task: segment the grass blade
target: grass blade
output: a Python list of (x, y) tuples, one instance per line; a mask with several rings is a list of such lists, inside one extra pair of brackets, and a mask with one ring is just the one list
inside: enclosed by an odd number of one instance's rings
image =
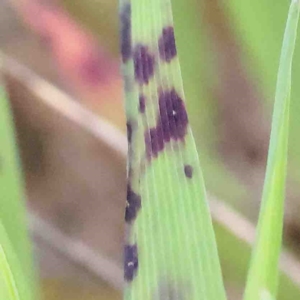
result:
[[(20, 299), (29, 300), (33, 300), (36, 291), (35, 282), (35, 275), (33, 269), (32, 255), (30, 243), (26, 226), (23, 187), (14, 136), (14, 132), (9, 105), (4, 88), (0, 85), (0, 179), (0, 200), (1, 204), (0, 217), (0, 248), (1, 272), (8, 268), (13, 276), (19, 279), (16, 286), (21, 288)], [(3, 280), (4, 273), (0, 276)]]
[(225, 300), (225, 296), (216, 244), (197, 152), (186, 112), (180, 67), (175, 42), (171, 2), (163, 0), (121, 0), (121, 7), (123, 71), (125, 81), (126, 109), (129, 147), (127, 204), (126, 209), (127, 236), (128, 244), (125, 248), (125, 278), (127, 282), (124, 296), (126, 300), (181, 299)]
[(298, 0), (292, 1), (289, 13), (283, 44), (278, 74), (271, 134), (267, 167), (260, 214), (257, 231), (256, 243), (253, 252), (244, 298), (245, 300), (262, 299), (267, 293), (272, 297), (276, 298), (278, 275), (278, 263), (281, 247), (284, 205), (286, 173), (288, 137), (289, 127), (289, 114), (292, 60), (295, 46), (300, 5)]
[(24, 273), (22, 267), (14, 250), (12, 246), (5, 230), (4, 226), (0, 222), (0, 299), (15, 300), (33, 300), (32, 296), (33, 294), (31, 290), (32, 287)]

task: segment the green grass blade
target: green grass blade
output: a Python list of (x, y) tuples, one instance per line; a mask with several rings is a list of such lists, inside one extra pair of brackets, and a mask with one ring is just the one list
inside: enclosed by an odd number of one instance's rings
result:
[[(1, 206), (0, 213), (0, 234), (1, 260), (4, 264), (4, 252), (7, 258), (13, 252), (17, 258), (8, 260), (9, 266), (13, 275), (20, 274), (26, 274), (26, 276), (17, 275), (20, 280), (19, 285), (25, 287), (19, 299), (33, 300), (36, 291), (31, 249), (30, 243), (26, 226), (23, 188), (14, 135), (13, 125), (9, 105), (3, 86), (0, 85), (0, 174), (0, 202)], [(25, 286), (29, 287), (26, 290)]]
[(124, 297), (128, 300), (150, 300), (157, 299), (222, 300), (226, 299), (221, 273), (215, 238), (210, 215), (198, 156), (185, 107), (185, 97), (182, 84), (181, 72), (175, 44), (171, 2), (163, 0), (125, 0), (120, 3), (122, 30), (123, 71), (125, 82), (126, 108), (129, 148), (128, 171), (128, 185), (126, 215), (128, 244), (125, 248), (125, 274), (126, 284)]
[[(241, 53), (246, 70), (255, 81), (256, 85), (263, 94), (262, 102), (267, 116), (270, 113), (274, 104), (274, 91), (276, 83), (279, 60), (278, 59), (282, 45), (282, 38), (284, 31), (289, 1), (260, 0), (252, 1), (229, 0), (223, 2), (224, 8), (228, 13), (228, 21), (236, 34), (235, 37), (242, 50)], [(300, 121), (299, 115), (300, 109), (300, 103), (297, 98), (300, 93), (300, 84), (294, 84), (291, 98), (290, 121), (289, 144), (289, 153), (288, 176), (287, 180), (290, 192), (288, 199), (289, 204), (286, 210), (286, 224), (293, 224), (293, 226), (299, 226), (299, 220), (297, 212), (300, 177), (300, 168), (298, 167), (300, 163), (300, 141), (299, 137)], [(300, 47), (296, 47), (293, 60), (296, 67), (300, 64)], [(293, 81), (297, 83), (300, 79), (300, 68), (294, 68), (293, 73)], [(289, 242), (292, 238), (287, 235)]]
[[(242, 297), (238, 297), (237, 295), (242, 295), (248, 271), (250, 256), (251, 258), (251, 246), (249, 240), (246, 241), (252, 231), (252, 224), (247, 221), (238, 213), (233, 211), (229, 208), (229, 215), (225, 205), (216, 218), (214, 225), (215, 232), (216, 234), (218, 247), (225, 283), (230, 288), (234, 288), (234, 295), (236, 295), (233, 299), (241, 299)], [(288, 276), (287, 267), (285, 271), (281, 270), (279, 277), (279, 282), (277, 299), (283, 300), (300, 299), (300, 288), (295, 277), (291, 273)]]
[(31, 290), (32, 286), (24, 272), (23, 273), (22, 267), (6, 233), (4, 226), (0, 222), (0, 299), (15, 300), (31, 300), (33, 294)]
[(278, 74), (275, 101), (267, 167), (260, 214), (259, 218), (256, 241), (251, 262), (244, 298), (245, 300), (262, 299), (268, 292), (270, 296), (276, 298), (278, 275), (278, 263), (281, 247), (284, 205), (286, 173), (287, 153), (289, 126), (289, 114), (292, 60), (295, 46), (300, 5), (298, 0), (292, 1), (289, 13), (283, 44)]

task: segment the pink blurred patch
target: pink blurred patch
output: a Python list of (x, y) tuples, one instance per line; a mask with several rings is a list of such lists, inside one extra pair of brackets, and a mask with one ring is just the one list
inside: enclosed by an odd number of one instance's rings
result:
[(119, 70), (119, 61), (113, 58), (101, 47), (96, 42), (93, 36), (78, 26), (67, 13), (53, 4), (47, 4), (33, 0), (26, 0), (21, 8), (25, 20), (29, 25), (40, 37), (42, 41), (50, 50), (65, 83), (77, 94), (78, 98), (86, 101), (96, 109), (100, 111), (107, 112), (112, 116), (112, 110), (116, 111), (116, 107), (112, 107), (113, 103), (121, 108), (122, 90), (122, 82)]

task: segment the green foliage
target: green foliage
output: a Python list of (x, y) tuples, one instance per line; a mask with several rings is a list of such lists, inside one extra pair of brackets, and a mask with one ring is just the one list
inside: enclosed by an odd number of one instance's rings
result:
[[(127, 57), (128, 52), (123, 51), (127, 122), (129, 131), (128, 185), (127, 203), (128, 243), (125, 253), (125, 278), (129, 281), (125, 291), (125, 300), (181, 297), (191, 299), (219, 300), (226, 299), (221, 274), (214, 234), (206, 198), (202, 174), (192, 133), (187, 121), (184, 101), (185, 97), (183, 90), (179, 60), (173, 48), (167, 48), (173, 45), (173, 21), (170, 1), (157, 0), (149, 1), (132, 0), (121, 2), (122, 38), (122, 44), (128, 45), (128, 20), (131, 20), (131, 57)], [(161, 40), (166, 31), (169, 35), (167, 47), (161, 55)], [(140, 96), (145, 98), (145, 112), (140, 111)], [(128, 5), (131, 5), (131, 16), (129, 12)], [(170, 55), (169, 59), (164, 59), (165, 55)], [(184, 170), (187, 165), (188, 171)]]
[[(251, 256), (251, 245), (249, 244), (239, 236), (235, 235), (229, 228), (218, 222), (215, 222), (214, 227), (217, 239), (217, 243), (221, 262), (222, 269), (226, 286), (234, 288), (240, 295), (242, 295), (248, 271), (249, 260)], [(280, 271), (279, 280), (278, 299), (283, 300), (298, 299), (300, 294), (299, 286), (286, 274)], [(244, 226), (244, 223), (240, 224), (237, 219), (235, 220), (236, 226)], [(243, 220), (243, 216), (239, 217)]]
[(261, 211), (259, 219), (257, 236), (244, 297), (245, 300), (260, 299), (266, 299), (265, 295), (271, 294), (269, 298), (276, 297), (278, 276), (278, 263), (281, 247), (283, 219), (285, 192), (287, 153), (289, 126), (290, 94), (291, 84), (291, 76), (292, 62), (296, 38), (300, 6), (299, 0), (292, 1), (284, 39), (278, 74), (278, 78), (275, 99), (275, 104), (272, 127), (264, 188), (262, 198)]
[[(145, 45), (150, 54), (156, 63), (153, 77), (145, 83), (138, 82), (136, 70), (146, 67), (131, 59), (125, 60), (124, 75), (126, 83), (126, 107), (130, 136), (128, 173), (129, 183), (129, 196), (126, 209), (131, 209), (131, 192), (142, 201), (142, 206), (130, 230), (129, 239), (130, 247), (135, 247), (134, 256), (138, 257), (138, 269), (125, 292), (125, 299), (134, 299), (141, 296), (145, 298), (155, 295), (161, 296), (160, 289), (165, 280), (169, 284), (177, 296), (183, 293), (182, 280), (189, 280), (191, 289), (185, 294), (192, 299), (200, 297), (207, 299), (226, 299), (220, 280), (216, 247), (206, 202), (204, 186), (199, 165), (191, 131), (186, 138), (189, 142), (170, 142), (170, 147), (166, 146), (164, 141), (160, 141), (156, 131), (165, 125), (159, 123), (163, 114), (170, 114), (160, 107), (159, 89), (166, 90), (172, 88), (184, 98), (178, 58), (167, 65), (159, 56), (159, 49), (157, 45), (163, 28), (172, 27), (172, 18), (167, 6), (163, 9), (159, 0), (147, 4), (131, 0), (131, 33), (132, 51), (139, 45)], [(281, 246), (284, 194), (286, 171), (290, 89), (292, 54), (293, 54), (299, 5), (293, 2), (291, 9), (279, 72), (267, 170), (256, 246), (254, 252), (244, 299), (271, 299), (276, 296), (278, 271), (278, 260)], [(197, 190), (191, 185), (186, 186), (178, 170), (185, 164), (192, 165), (200, 179)], [(151, 127), (153, 130), (149, 138), (163, 143), (162, 148), (147, 159), (148, 151), (145, 138)], [(143, 114), (138, 111), (140, 94), (146, 97), (149, 113)], [(197, 238), (193, 243), (188, 239), (197, 233), (203, 243), (197, 245)], [(185, 253), (193, 244), (198, 246), (195, 252)], [(179, 262), (187, 259), (194, 264), (181, 266)], [(137, 263), (129, 260), (125, 264), (125, 275), (128, 267)], [(124, 7), (128, 2), (121, 4), (121, 15)], [(181, 239), (188, 232), (189, 238)], [(126, 253), (125, 259), (133, 255)], [(197, 285), (192, 281), (197, 277)], [(193, 91), (190, 84), (189, 92)], [(197, 76), (190, 81), (196, 81)], [(181, 228), (176, 229), (179, 223)], [(187, 53), (182, 57), (188, 57)]]
[[(247, 69), (247, 71), (253, 75), (259, 88), (263, 93), (264, 106), (271, 111), (274, 97), (273, 95), (276, 84), (276, 76), (278, 68), (278, 62), (288, 7), (290, 0), (274, 1), (270, 0), (252, 1), (229, 0), (224, 3), (224, 8), (228, 14), (233, 31), (236, 33), (236, 37), (243, 50), (243, 62)], [(300, 149), (299, 135), (300, 121), (299, 115), (300, 111), (300, 103), (297, 98), (300, 93), (300, 84), (294, 84), (293, 87), (293, 94), (291, 95), (289, 156), (288, 177), (298, 186), (300, 179), (300, 171), (299, 167), (300, 161), (299, 153)], [(300, 46), (295, 50), (294, 61), (294, 65), (298, 66), (300, 62)], [(300, 68), (293, 68), (293, 78), (295, 83), (300, 79)], [(293, 193), (298, 197), (299, 193), (298, 189), (293, 189)]]
[(5, 93), (4, 88), (0, 86), (0, 142), (1, 146), (0, 153), (0, 197), (1, 201), (0, 220), (0, 250), (1, 292), (8, 293), (9, 297), (4, 297), (0, 299), (11, 299), (30, 300), (34, 299), (35, 291), (35, 278), (31, 254), (31, 248), (26, 227), (23, 185), (20, 174), (20, 168), (17, 154), (11, 115)]

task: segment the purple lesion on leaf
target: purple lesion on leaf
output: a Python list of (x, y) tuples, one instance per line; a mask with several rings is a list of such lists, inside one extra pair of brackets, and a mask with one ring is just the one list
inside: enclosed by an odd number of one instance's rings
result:
[(146, 97), (144, 95), (140, 95), (139, 98), (139, 111), (142, 113), (144, 113), (146, 108)]
[(132, 48), (131, 43), (131, 6), (129, 3), (125, 3), (121, 9), (120, 17), (121, 27), (121, 51), (123, 62), (126, 63), (130, 57), (131, 55)]
[(137, 216), (139, 209), (140, 211), (141, 205), (141, 196), (132, 190), (132, 188), (128, 183), (127, 190), (127, 197), (125, 215), (125, 221), (128, 223), (132, 223), (130, 222), (134, 221)]
[(193, 167), (190, 165), (185, 165), (184, 168), (184, 172), (186, 177), (190, 179), (193, 177)]
[(127, 130), (127, 138), (129, 145), (132, 141), (132, 131), (133, 131), (131, 122), (129, 121), (128, 120), (126, 124)]
[(188, 118), (184, 103), (180, 96), (177, 93), (173, 87), (172, 89), (159, 92), (159, 100), (158, 119), (156, 127), (151, 128), (145, 132), (145, 137), (146, 151), (149, 158), (158, 156), (158, 153), (164, 150), (165, 143), (169, 143), (171, 139), (176, 140), (184, 140), (187, 130), (188, 122)]
[(153, 157), (157, 157), (159, 152), (160, 152), (164, 149), (164, 145), (163, 134), (162, 130), (160, 126), (158, 126), (156, 127), (150, 128), (149, 131), (146, 131), (145, 136), (145, 140), (147, 156), (149, 158)]
[(188, 123), (188, 118), (184, 103), (183, 101), (177, 93), (174, 88), (167, 91), (161, 91), (159, 95), (159, 104), (160, 118), (161, 124), (164, 134), (164, 138), (167, 142), (171, 138), (176, 140), (179, 139), (183, 139), (186, 135)]
[(171, 25), (167, 27), (163, 28), (162, 34), (158, 41), (160, 57), (167, 62), (170, 62), (177, 54), (176, 44), (175, 42), (174, 29)]
[[(170, 132), (171, 138), (176, 139), (183, 139), (186, 135), (188, 123), (188, 118), (184, 103), (183, 101), (177, 93), (174, 88), (168, 91), (161, 91), (159, 98), (159, 102), (161, 121), (163, 127), (163, 131), (167, 133), (167, 129), (164, 130), (164, 127), (168, 127)], [(163, 107), (166, 107), (166, 113), (162, 114)]]
[(126, 245), (124, 249), (124, 277), (126, 281), (132, 281), (137, 274), (138, 268), (138, 252), (137, 245), (135, 244), (133, 245)]
[(133, 52), (134, 67), (135, 77), (136, 81), (140, 84), (148, 84), (150, 79), (154, 74), (155, 61), (154, 56), (155, 55), (152, 55), (148, 49), (148, 47), (140, 44), (137, 44)]

